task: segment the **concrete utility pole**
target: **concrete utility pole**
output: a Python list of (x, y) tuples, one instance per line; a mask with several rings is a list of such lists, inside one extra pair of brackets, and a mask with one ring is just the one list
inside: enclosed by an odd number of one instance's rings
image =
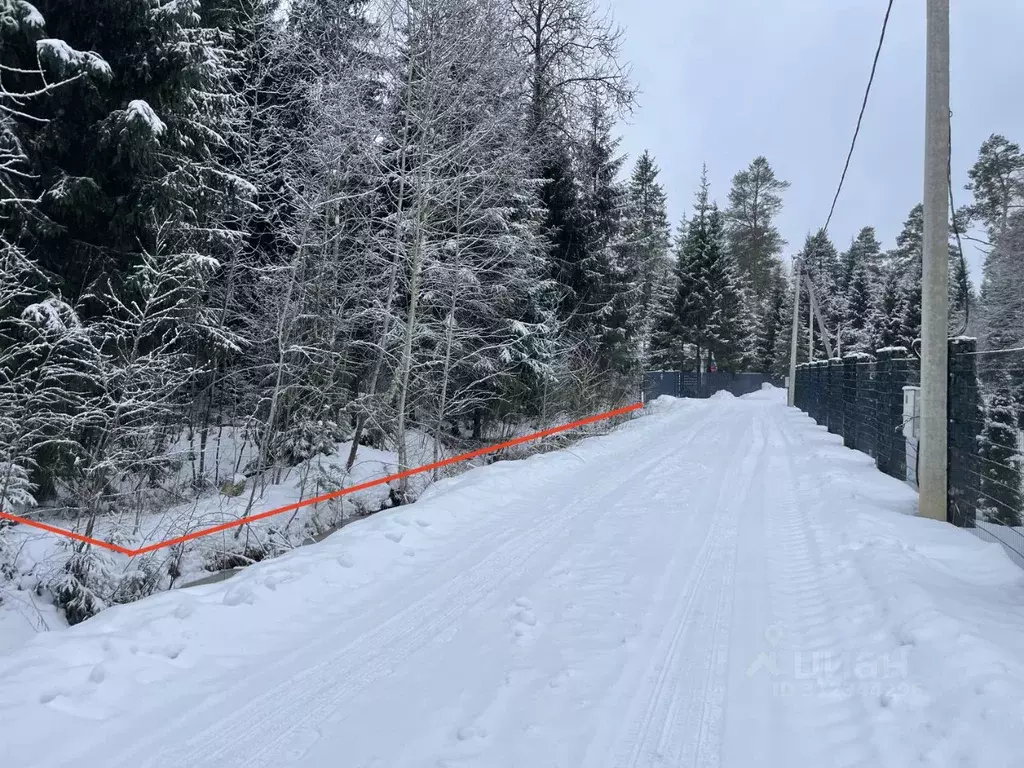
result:
[(924, 192), (924, 226), (923, 257), (920, 432), (918, 477), (920, 516), (947, 521), (947, 510), (948, 266), (948, 230), (949, 92), (949, 0), (927, 0), (926, 109)]
[(795, 406), (795, 383), (799, 336), (799, 310), (801, 287), (801, 266), (799, 260), (795, 258), (793, 280), (794, 288), (793, 309), (791, 339), (791, 352), (789, 370), (789, 378), (787, 395), (789, 407)]

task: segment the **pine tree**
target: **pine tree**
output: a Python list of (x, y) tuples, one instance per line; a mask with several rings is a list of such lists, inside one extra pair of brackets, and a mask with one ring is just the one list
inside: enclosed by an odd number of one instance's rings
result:
[(1024, 196), (1024, 158), (1019, 145), (998, 134), (993, 134), (981, 144), (977, 161), (968, 172), (970, 181), (965, 187), (974, 194), (974, 204), (967, 209), (970, 217), (983, 223), (988, 231), (990, 241), (996, 243), (1008, 227), (1011, 214), (1019, 210)]
[(729, 206), (725, 213), (729, 247), (737, 263), (738, 275), (750, 288), (755, 302), (760, 303), (772, 294), (781, 269), (779, 257), (785, 242), (774, 223), (782, 208), (782, 193), (790, 187), (789, 182), (778, 179), (766, 158), (760, 156), (752, 160), (748, 168), (734, 175), (729, 196)]
[(981, 476), (980, 488), (981, 498), (981, 515), (987, 521), (1001, 525), (1022, 526), (1021, 513), (1024, 508), (1024, 498), (1021, 491), (1021, 457), (1018, 452), (1016, 403), (1007, 391), (1000, 390), (993, 394), (986, 409), (985, 425), (979, 440)]

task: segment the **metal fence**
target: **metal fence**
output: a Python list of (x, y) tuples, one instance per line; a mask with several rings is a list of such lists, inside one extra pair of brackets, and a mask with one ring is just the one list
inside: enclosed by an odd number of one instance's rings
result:
[(783, 386), (783, 382), (777, 378), (766, 374), (749, 372), (703, 372), (654, 371), (646, 373), (644, 396), (647, 402), (664, 394), (674, 397), (707, 398), (720, 391), (726, 391), (738, 397), (760, 390), (765, 382), (774, 386)]
[[(1024, 566), (1024, 400), (1024, 349), (978, 353), (974, 339), (960, 338), (949, 341), (948, 522), (973, 530), (980, 538), (1001, 543), (1015, 561)], [(920, 382), (920, 361), (901, 346), (877, 351), (876, 355), (852, 354), (841, 359), (798, 365), (794, 389), (795, 404), (831, 432), (842, 436), (845, 445), (870, 455), (882, 472), (917, 485), (917, 425), (912, 408), (915, 390)]]

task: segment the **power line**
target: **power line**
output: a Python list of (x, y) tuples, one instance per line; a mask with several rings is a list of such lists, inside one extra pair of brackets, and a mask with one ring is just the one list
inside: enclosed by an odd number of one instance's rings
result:
[(970, 320), (970, 306), (971, 298), (960, 229), (957, 220), (957, 213), (953, 194), (952, 171), (952, 112), (950, 112), (949, 137), (947, 159), (947, 175), (951, 220), (956, 239), (960, 265), (960, 284), (959, 288), (964, 305), (964, 316), (961, 326), (956, 335), (963, 335), (967, 330)]
[(869, 79), (861, 107), (854, 134), (841, 177), (824, 229), (827, 231), (834, 213), (852, 158), (875, 76), (886, 33), (887, 27), (893, 6), (895, 0), (889, 0), (873, 62)]
[[(851, 144), (840, 180), (823, 230), (827, 232), (832, 218), (848, 172), (873, 84), (891, 13), (895, 0), (889, 0), (887, 7), (873, 61), (869, 78)], [(800, 288), (799, 276), (803, 270), (798, 257), (794, 264), (797, 276), (796, 281), (796, 298), (794, 302), (794, 344), (791, 365), (791, 376), (795, 373), (794, 369), (796, 357), (795, 349), (797, 320), (796, 309), (798, 303)], [(827, 331), (822, 325), (821, 330), (823, 335), (827, 335)], [(808, 285), (809, 291), (812, 286)]]

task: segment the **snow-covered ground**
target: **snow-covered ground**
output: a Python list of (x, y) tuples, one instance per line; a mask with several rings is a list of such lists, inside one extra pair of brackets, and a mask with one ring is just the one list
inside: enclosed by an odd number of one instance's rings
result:
[(912, 517), (915, 494), (784, 403), (778, 391), (700, 401), (657, 400), (624, 428), (564, 451), (476, 469), (433, 485), (419, 502), (357, 522), (321, 543), (251, 567), (225, 583), (165, 593), (108, 611), (65, 632), (41, 634), (0, 658), (0, 766), (18, 768), (57, 766), (230, 766), (383, 768), (545, 766), (1017, 766), (1024, 732), (1024, 576), (999, 547), (944, 524)]
[[(206, 450), (205, 466), (214, 486), (193, 500), (141, 515), (138, 535), (126, 537), (122, 533), (131, 520), (100, 519), (93, 534), (100, 539), (140, 547), (241, 518), (246, 512), (257, 513), (397, 472), (397, 453), (361, 446), (351, 472), (344, 469), (352, 443), (341, 442), (333, 452), (280, 472), (267, 471), (265, 481), (237, 476), (242, 485), (230, 495), (219, 491), (255, 453), (250, 442), (240, 441), (230, 429), (212, 438)], [(188, 585), (220, 569), (223, 562), (244, 561), (244, 553), (275, 556), (352, 520), (391, 506), (388, 485), (381, 485), (249, 525), (239, 538), (237, 528), (195, 540), (180, 549), (166, 549), (135, 559), (103, 552), (111, 563), (109, 584), (92, 585), (109, 603), (119, 601), (105, 594), (116, 591), (118, 580), (147, 569), (160, 575), (151, 588), (155, 591)], [(0, 652), (21, 643), (37, 632), (67, 629), (67, 623), (51, 602), (45, 586), (62, 572), (70, 551), (71, 541), (23, 525), (4, 530), (5, 545), (9, 546), (16, 575), (12, 583), (0, 579)], [(411, 431), (407, 443), (409, 459), (415, 467), (451, 455), (453, 451), (435, 445), (434, 441), (420, 432)], [(33, 510), (32, 515), (50, 523), (82, 534), (86, 521), (46, 517), (45, 510)], [(433, 480), (425, 474), (410, 478), (410, 493), (416, 498)], [(194, 468), (194, 461), (182, 461), (176, 484), (184, 488)], [(182, 439), (170, 452), (183, 457), (199, 448)], [(453, 474), (463, 469), (457, 465), (441, 472)], [(172, 561), (175, 578), (170, 575)]]

